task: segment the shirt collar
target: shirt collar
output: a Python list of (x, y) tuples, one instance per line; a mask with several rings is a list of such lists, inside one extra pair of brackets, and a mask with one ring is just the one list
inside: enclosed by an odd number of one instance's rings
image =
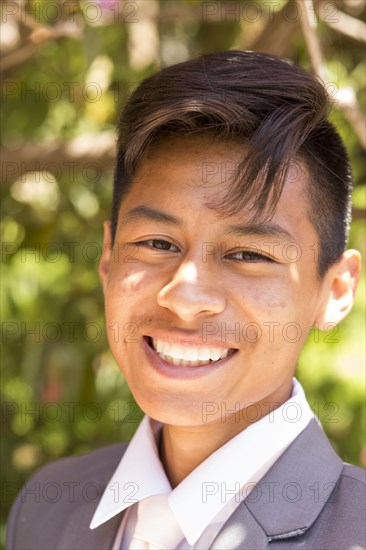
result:
[(314, 416), (308, 404), (301, 384), (294, 378), (292, 395), (284, 404), (249, 426), (212, 454), (193, 471), (173, 490), (160, 461), (157, 447), (158, 433), (163, 425), (145, 415), (103, 494), (89, 528), (95, 528), (110, 519), (136, 502), (150, 496), (168, 493), (170, 506), (189, 544), (194, 544), (206, 528), (227, 502), (223, 497), (223, 487), (226, 495), (231, 491), (237, 491), (248, 483), (258, 481), (280, 455), (303, 430)]
[(153, 495), (170, 493), (172, 489), (159, 458), (156, 440), (162, 424), (145, 415), (136, 431), (104, 492), (93, 517), (90, 528), (94, 529), (138, 501)]

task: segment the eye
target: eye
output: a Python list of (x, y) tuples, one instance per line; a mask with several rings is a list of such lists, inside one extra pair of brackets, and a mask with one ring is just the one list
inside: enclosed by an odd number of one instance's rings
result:
[[(150, 240), (141, 241), (135, 244), (139, 245), (137, 246), (141, 246), (155, 250), (162, 251), (179, 252), (179, 250), (177, 246), (173, 244), (168, 241), (161, 239), (148, 239)], [(172, 250), (171, 247), (175, 249), (176, 250)]]
[(239, 251), (229, 255), (224, 259), (230, 259), (239, 262), (243, 262), (256, 263), (260, 262), (277, 263), (273, 259), (269, 257), (253, 251), (247, 250), (248, 251)]

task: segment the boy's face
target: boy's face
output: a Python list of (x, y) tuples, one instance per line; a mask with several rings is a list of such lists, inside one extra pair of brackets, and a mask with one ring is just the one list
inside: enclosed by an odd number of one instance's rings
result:
[[(318, 236), (307, 215), (306, 174), (291, 169), (274, 215), (267, 227), (259, 222), (249, 224), (248, 212), (244, 209), (237, 215), (223, 218), (207, 207), (206, 201), (222, 197), (230, 184), (230, 172), (242, 157), (243, 147), (234, 143), (216, 143), (199, 138), (173, 140), (154, 147), (141, 163), (130, 191), (121, 205), (114, 250), (110, 252), (110, 232), (108, 223), (100, 269), (105, 295), (108, 338), (112, 352), (138, 404), (148, 415), (165, 423), (190, 426), (219, 421), (224, 415), (254, 403), (260, 404), (250, 412), (252, 417), (265, 414), (289, 398), (296, 362), (311, 327), (316, 321), (322, 325), (331, 293), (332, 269), (322, 280), (318, 280), (316, 259)], [(194, 353), (213, 348), (213, 359), (230, 352), (226, 358), (206, 364), (173, 365), (171, 358), (164, 360), (148, 344), (151, 337), (156, 345), (176, 344), (175, 348), (165, 347), (165, 353), (180, 356), (185, 349), (191, 349), (190, 360), (198, 359)], [(148, 208), (161, 213), (161, 218), (149, 215)], [(242, 226), (241, 233), (232, 231), (234, 225)]]

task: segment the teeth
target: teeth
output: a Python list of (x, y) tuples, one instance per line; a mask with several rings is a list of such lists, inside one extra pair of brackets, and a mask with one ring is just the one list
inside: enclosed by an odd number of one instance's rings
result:
[(161, 340), (157, 339), (156, 340), (152, 339), (152, 343), (153, 347), (163, 359), (176, 365), (196, 366), (209, 363), (224, 358), (228, 355), (229, 351), (227, 348), (204, 348), (200, 347), (198, 348), (183, 346), (174, 343), (174, 344)]
[(181, 353), (180, 346), (176, 345), (165, 344), (164, 347), (164, 351), (165, 355), (168, 355), (173, 358), (180, 359), (184, 359), (184, 351), (183, 354)]
[(189, 361), (197, 361), (198, 357), (198, 354), (196, 349), (187, 347), (184, 351), (184, 360)]
[[(161, 340), (157, 340), (154, 344), (155, 350), (159, 353), (163, 351), (163, 342)], [(155, 347), (155, 343), (156, 343), (156, 347)]]
[[(221, 357), (221, 353), (219, 349), (217, 349), (211, 348), (211, 353), (210, 358), (215, 361), (220, 359)], [(227, 349), (226, 352), (226, 356), (228, 352), (228, 350)]]
[(199, 360), (209, 360), (210, 358), (210, 349), (208, 348), (202, 348), (199, 350), (199, 354), (198, 356)]
[(159, 356), (166, 361), (171, 363), (175, 365), (176, 366), (197, 366), (210, 364), (211, 361), (190, 361), (173, 358), (167, 355), (162, 354), (164, 353), (159, 353)]

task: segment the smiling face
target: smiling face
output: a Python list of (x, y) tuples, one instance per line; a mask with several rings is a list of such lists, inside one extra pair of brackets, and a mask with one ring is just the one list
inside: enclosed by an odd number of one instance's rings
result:
[(110, 252), (110, 227), (107, 223), (100, 271), (104, 289), (108, 338), (112, 352), (139, 406), (151, 417), (169, 424), (193, 426), (220, 421), (223, 411), (234, 411), (251, 403), (262, 404), (262, 415), (285, 401), (289, 397), (296, 363), (311, 326), (317, 321), (322, 325), (331, 298), (337, 291), (334, 282), (335, 265), (321, 281), (317, 275), (314, 245), (319, 239), (307, 215), (308, 208), (305, 170), (300, 181), (290, 171), (274, 215), (269, 222), (251, 221), (245, 210), (231, 217), (220, 217), (206, 205), (208, 201), (223, 196), (230, 182), (219, 168), (211, 178), (203, 178), (203, 167), (228, 167), (239, 163), (244, 147), (234, 143), (219, 143), (199, 138), (171, 140), (151, 148), (140, 164), (131, 189), (121, 204), (114, 251)]

